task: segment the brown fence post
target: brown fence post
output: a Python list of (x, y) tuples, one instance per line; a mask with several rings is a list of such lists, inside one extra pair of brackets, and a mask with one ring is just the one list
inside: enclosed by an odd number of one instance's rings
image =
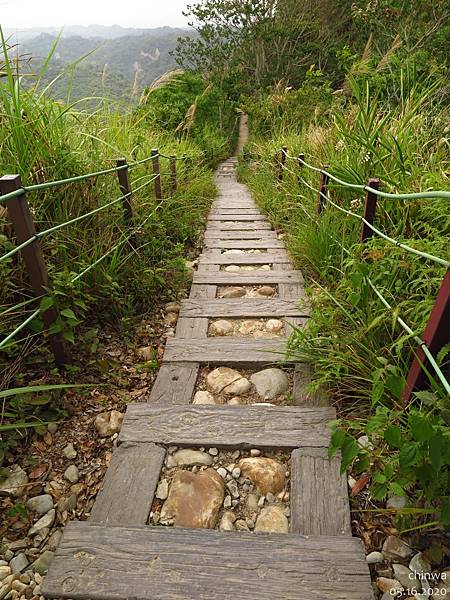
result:
[[(305, 155), (302, 153), (301, 152), (298, 156), (298, 164), (300, 172), (302, 171), (304, 164), (303, 166), (303, 162), (305, 159)], [(300, 186), (302, 182), (301, 179), (302, 179), (300, 174), (299, 173), (297, 180), (298, 178), (298, 182), (299, 186)]]
[[(38, 298), (47, 294), (50, 287), (50, 283), (40, 243), (36, 237), (33, 242), (21, 250), (21, 252), (34, 294)], [(19, 245), (34, 237), (36, 233), (35, 227), (26, 197), (25, 190), (21, 195), (7, 200), (6, 205), (14, 230), (16, 239)], [(71, 362), (70, 354), (61, 333), (49, 334), (49, 342), (58, 366), (62, 366)], [(8, 193), (22, 188), (20, 175), (7, 175), (0, 178), (0, 194), (4, 195)], [(58, 312), (53, 306), (42, 312), (42, 316), (46, 329), (50, 328), (58, 319)]]
[(152, 158), (153, 172), (156, 177), (154, 181), (155, 183), (155, 195), (157, 200), (162, 199), (161, 182), (161, 178), (159, 158), (159, 149), (152, 149), (151, 154)]
[[(133, 216), (131, 202), (131, 195), (132, 191), (129, 179), (129, 171), (127, 162), (125, 158), (118, 158), (115, 165), (120, 169), (117, 172), (119, 183), (120, 192), (124, 196), (122, 203), (124, 214), (125, 225), (130, 229), (133, 225)], [(125, 166), (125, 168), (120, 168)]]
[[(326, 205), (327, 195), (327, 188), (329, 181), (329, 177), (326, 173), (322, 172), (320, 180), (320, 189), (318, 199), (317, 211), (319, 215), (322, 213)], [(325, 171), (329, 169), (329, 164), (322, 165), (322, 170)]]
[[(450, 269), (447, 269), (433, 307), (422, 339), (433, 356), (435, 357), (444, 346), (449, 343), (450, 339)], [(427, 363), (427, 359), (421, 346), (416, 352), (410, 368), (402, 395), (403, 406), (410, 401), (412, 393), (416, 390), (425, 387), (426, 380), (422, 365), (426, 367)]]
[(177, 189), (177, 163), (176, 158), (175, 156), (171, 156), (170, 161), (171, 181), (171, 185), (172, 193), (176, 193)]
[[(377, 195), (371, 191), (367, 191), (365, 202), (364, 219), (372, 225), (373, 225), (376, 210), (377, 202)], [(369, 238), (373, 236), (373, 231), (363, 220), (360, 235), (360, 240), (362, 244)], [(378, 179), (369, 179), (368, 183), (368, 187), (378, 190), (380, 183)]]
[(279, 182), (283, 182), (283, 178), (284, 170), (286, 162), (288, 150), (286, 146), (283, 146), (281, 150), (281, 157), (279, 163), (279, 167), (278, 174), (277, 178)]

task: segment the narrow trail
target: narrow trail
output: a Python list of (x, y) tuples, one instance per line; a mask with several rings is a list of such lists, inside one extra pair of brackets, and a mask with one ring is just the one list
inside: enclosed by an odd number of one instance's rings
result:
[[(308, 374), (303, 365), (274, 365), (285, 349), (291, 326), (304, 326), (308, 317), (302, 273), (294, 270), (283, 244), (255, 204), (246, 187), (236, 181), (236, 156), (221, 164), (215, 176), (219, 192), (209, 214), (203, 249), (188, 300), (182, 301), (175, 336), (167, 341), (163, 362), (147, 403), (128, 404), (118, 445), (88, 522), (69, 523), (42, 588), (48, 598), (174, 600), (287, 600), (373, 600), (369, 572), (360, 540), (352, 537), (346, 478), (339, 473), (339, 459), (328, 462), (329, 423), (336, 413), (321, 397), (303, 393)], [(245, 116), (241, 117), (240, 149), (247, 133)]]

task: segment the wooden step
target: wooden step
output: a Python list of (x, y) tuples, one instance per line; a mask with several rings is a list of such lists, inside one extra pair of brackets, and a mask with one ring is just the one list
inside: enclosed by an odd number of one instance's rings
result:
[(290, 283), (303, 284), (304, 282), (302, 275), (299, 271), (252, 271), (232, 273), (221, 271), (205, 273), (194, 272), (193, 282), (197, 284), (232, 285), (271, 285), (284, 283), (288, 284)]
[(336, 536), (341, 535), (351, 536), (350, 513), (348, 497), (346, 473), (340, 475), (340, 459), (337, 455), (330, 463), (326, 448), (303, 448), (292, 451), (291, 459), (291, 531), (311, 536), (328, 535)]
[(278, 239), (277, 235), (274, 231), (270, 230), (262, 230), (254, 229), (250, 231), (229, 230), (207, 230), (204, 235), (204, 239), (210, 240), (211, 239), (234, 239), (238, 240), (259, 239), (261, 238), (273, 241)]
[(240, 405), (236, 406), (222, 405), (181, 405), (155, 406), (145, 403), (134, 403), (128, 405), (119, 438), (119, 442), (151, 443), (191, 447), (199, 446), (229, 448), (283, 448), (288, 449), (304, 447), (328, 447), (330, 436), (329, 422), (335, 418), (335, 409), (331, 407), (312, 408), (289, 406)]
[(277, 248), (284, 248), (284, 245), (282, 241), (277, 239), (257, 240), (228, 240), (224, 239), (210, 240), (206, 239), (205, 242), (207, 247), (211, 248), (232, 249), (258, 249), (262, 248), (266, 249)]
[(261, 221), (255, 223), (246, 221), (238, 222), (227, 222), (223, 223), (219, 221), (212, 221), (209, 225), (207, 231), (230, 231), (239, 230), (241, 231), (257, 229), (262, 230), (272, 230), (270, 223), (266, 223)]
[(153, 385), (148, 401), (153, 404), (161, 402), (165, 404), (185, 404), (190, 403), (197, 380), (199, 368), (199, 363), (192, 363), (174, 362), (162, 364), (159, 370), (156, 380)]
[(241, 214), (242, 215), (236, 214), (225, 215), (219, 216), (213, 215), (210, 217), (208, 217), (208, 222), (223, 221), (221, 222), (230, 221), (257, 221), (268, 222), (267, 218), (260, 214), (255, 215)]
[(199, 256), (199, 264), (216, 264), (220, 265), (233, 264), (240, 265), (267, 264), (271, 265), (275, 263), (283, 263), (290, 264), (290, 259), (286, 252), (279, 250), (275, 250), (272, 252), (257, 254), (218, 254), (214, 255), (211, 250), (206, 250)]
[(227, 317), (269, 317), (271, 318), (293, 316), (309, 316), (309, 311), (304, 308), (300, 308), (298, 303), (294, 300), (283, 300), (278, 298), (270, 299), (244, 298), (235, 298), (237, 299), (187, 300), (182, 300), (181, 306), (180, 316), (193, 318), (202, 316), (210, 318)]
[[(171, 338), (167, 341), (163, 362), (196, 362), (214, 365), (231, 365), (245, 367), (273, 364), (281, 360), (287, 360), (285, 356), (287, 342), (287, 338), (258, 339), (241, 337), (210, 337), (202, 339), (193, 339)], [(287, 362), (295, 362), (291, 360)]]
[(42, 593), (48, 598), (70, 598), (77, 600), (224, 600), (373, 600), (373, 592), (361, 542), (357, 538), (331, 537), (307, 537), (291, 534), (263, 534), (244, 532), (224, 532), (165, 527), (103, 527), (80, 522), (70, 522), (66, 528), (42, 587)]

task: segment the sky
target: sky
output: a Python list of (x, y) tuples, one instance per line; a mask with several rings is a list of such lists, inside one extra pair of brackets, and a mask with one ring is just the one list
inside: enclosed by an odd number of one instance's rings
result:
[(117, 24), (123, 27), (152, 28), (165, 25), (174, 26), (187, 26), (187, 20), (183, 17), (182, 12), (190, 0), (129, 0), (125, 1), (111, 0), (0, 0), (0, 25), (6, 29), (19, 29), (33, 27), (60, 27), (66, 25), (88, 25), (92, 24), (109, 25)]

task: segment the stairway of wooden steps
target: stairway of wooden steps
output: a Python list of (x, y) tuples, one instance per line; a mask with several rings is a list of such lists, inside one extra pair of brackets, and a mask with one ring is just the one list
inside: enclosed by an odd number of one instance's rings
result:
[[(42, 588), (45, 597), (91, 600), (245, 600), (374, 600), (373, 591), (361, 541), (352, 537), (346, 476), (341, 474), (339, 456), (329, 462), (327, 452), (330, 435), (329, 422), (335, 418), (335, 411), (321, 394), (308, 394), (304, 391), (310, 375), (307, 366), (293, 363), (293, 406), (254, 405), (191, 405), (201, 367), (223, 365), (243, 368), (271, 366), (284, 356), (290, 326), (304, 327), (309, 315), (302, 274), (293, 269), (283, 244), (257, 208), (246, 187), (235, 181), (236, 157), (219, 166), (216, 178), (219, 191), (208, 220), (203, 249), (188, 300), (182, 301), (175, 336), (167, 341), (163, 362), (147, 402), (128, 405), (117, 447), (88, 521), (68, 523)], [(197, 448), (283, 450), (290, 453), (290, 532), (286, 534), (175, 528), (147, 525), (161, 470), (169, 446)], [(210, 318), (265, 318), (278, 318), (286, 321), (286, 335), (275, 339), (258, 339), (246, 337), (207, 337)], [(270, 298), (217, 298), (219, 286), (247, 286), (275, 286), (277, 294)], [(228, 272), (222, 269), (228, 265), (270, 265), (271, 270)], [(233, 249), (258, 251), (244, 254), (226, 252)]]

